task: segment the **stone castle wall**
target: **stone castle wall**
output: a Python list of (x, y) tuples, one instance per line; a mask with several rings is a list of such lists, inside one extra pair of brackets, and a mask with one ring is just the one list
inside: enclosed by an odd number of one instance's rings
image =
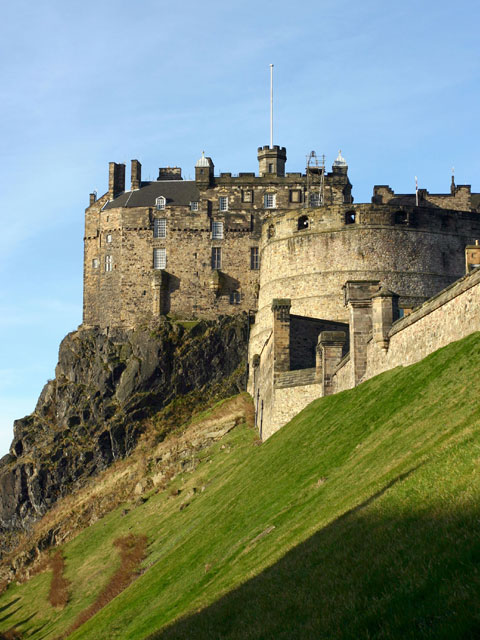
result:
[(476, 331), (480, 331), (480, 270), (477, 269), (456, 282), (406, 317), (394, 323), (388, 335), (388, 349), (382, 349), (373, 340), (369, 342), (367, 352), (367, 367), (363, 380), (367, 379), (396, 366), (406, 366), (417, 362), (438, 349), (464, 337)]
[[(252, 331), (250, 356), (257, 352), (257, 341), (261, 342), (271, 323), (270, 306), (273, 299), (282, 297), (291, 298), (291, 314), (348, 322), (348, 313), (343, 296), (343, 284), (349, 280), (378, 280), (400, 295), (400, 306), (407, 309), (414, 308), (456, 280), (465, 272), (464, 247), (480, 235), (480, 215), (473, 213), (382, 205), (340, 205), (328, 207), (273, 213), (263, 222), (261, 252), (260, 290), (255, 325)], [(304, 216), (308, 216), (308, 227), (298, 231), (298, 219)], [(349, 213), (354, 213), (356, 222), (346, 224)], [(399, 213), (403, 216), (400, 223), (395, 220)]]
[[(157, 182), (142, 183), (140, 162), (132, 160), (132, 191), (125, 192), (125, 166), (110, 162), (108, 192), (97, 201), (92, 196), (85, 215), (84, 307), (84, 324), (104, 326), (134, 326), (152, 316), (168, 313), (186, 318), (213, 318), (219, 315), (256, 310), (259, 285), (260, 240), (263, 221), (274, 211), (297, 209), (319, 189), (319, 175), (284, 173), (285, 149), (259, 149), (259, 157), (263, 171), (260, 176), (250, 173), (213, 175), (213, 162), (204, 156), (197, 164), (195, 181), (182, 181), (180, 168), (160, 169)], [(345, 167), (324, 175), (325, 201), (332, 205), (350, 201), (351, 187)], [(154, 269), (153, 251), (166, 250), (166, 267)], [(155, 218), (166, 219), (166, 238), (154, 237)], [(162, 190), (173, 195), (159, 211), (154, 195), (162, 195)], [(213, 238), (212, 230), (215, 223), (223, 223), (223, 238)], [(212, 252), (214, 248), (221, 251), (220, 267), (212, 265)], [(252, 268), (252, 249), (258, 250), (258, 264)], [(275, 171), (268, 173), (273, 158)], [(186, 199), (196, 203), (195, 211)], [(140, 199), (145, 206), (133, 206)]]

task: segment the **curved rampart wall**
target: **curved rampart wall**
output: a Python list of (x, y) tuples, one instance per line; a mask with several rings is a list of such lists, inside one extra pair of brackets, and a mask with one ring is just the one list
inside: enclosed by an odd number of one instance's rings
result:
[[(262, 235), (261, 252), (260, 290), (256, 320), (252, 332), (250, 354), (253, 355), (263, 342), (263, 337), (271, 326), (271, 303), (274, 298), (291, 298), (291, 314), (348, 322), (348, 312), (344, 305), (343, 286), (347, 280), (379, 280), (400, 296), (400, 306), (411, 309), (434, 295), (464, 274), (464, 248), (480, 236), (480, 216), (476, 214), (430, 208), (363, 204), (333, 206), (276, 213), (265, 221)], [(308, 216), (308, 228), (297, 230), (299, 216)], [(355, 223), (345, 223), (351, 211), (355, 214)]]

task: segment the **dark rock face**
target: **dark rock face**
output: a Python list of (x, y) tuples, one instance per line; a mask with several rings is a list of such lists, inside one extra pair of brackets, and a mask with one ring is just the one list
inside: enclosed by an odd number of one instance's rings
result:
[(97, 328), (84, 329), (68, 334), (61, 343), (55, 379), (45, 385), (33, 414), (14, 422), (14, 437), (9, 454), (0, 460), (0, 533), (6, 542), (12, 533), (26, 529), (62, 496), (68, 494), (75, 485), (132, 451), (145, 427), (142, 421), (185, 394), (196, 390), (211, 397), (212, 388), (218, 398), (235, 394), (246, 387), (245, 368), (248, 333), (247, 315), (221, 317), (215, 321), (202, 321), (189, 329), (164, 319), (142, 328), (101, 330)]

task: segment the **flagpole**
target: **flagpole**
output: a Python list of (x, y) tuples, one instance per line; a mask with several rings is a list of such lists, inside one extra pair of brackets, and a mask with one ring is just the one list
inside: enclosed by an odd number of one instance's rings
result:
[(274, 65), (270, 63), (270, 147), (272, 150), (273, 146), (273, 69)]
[(415, 183), (416, 201), (416, 205), (418, 208), (418, 180), (416, 175), (415, 178)]

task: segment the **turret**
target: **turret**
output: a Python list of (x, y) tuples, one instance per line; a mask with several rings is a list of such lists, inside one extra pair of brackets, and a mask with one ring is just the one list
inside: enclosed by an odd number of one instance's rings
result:
[(208, 186), (212, 183), (214, 174), (214, 165), (212, 159), (209, 157), (205, 157), (205, 153), (203, 151), (201, 158), (196, 162), (195, 167), (195, 179), (196, 183), (200, 186)]
[(286, 148), (275, 145), (272, 148), (267, 145), (258, 148), (259, 175), (261, 177), (269, 175), (273, 176), (284, 177), (285, 175), (285, 165), (287, 157), (286, 152)]
[(342, 174), (346, 175), (348, 171), (348, 165), (345, 159), (346, 158), (343, 158), (341, 154), (341, 150), (340, 149), (337, 157), (332, 166), (332, 172), (335, 174)]

